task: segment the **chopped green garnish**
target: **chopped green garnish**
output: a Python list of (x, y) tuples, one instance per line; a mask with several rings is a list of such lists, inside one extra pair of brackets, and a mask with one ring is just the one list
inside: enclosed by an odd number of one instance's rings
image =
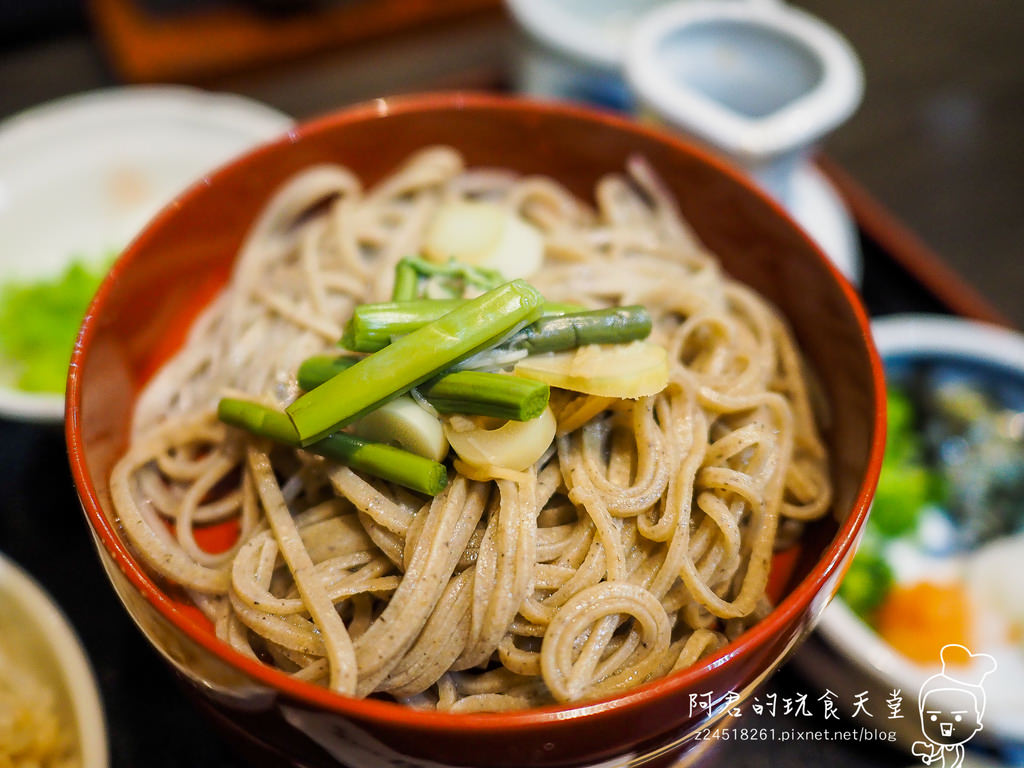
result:
[[(424, 397), (431, 406), (440, 413), (458, 413), (521, 421), (532, 420), (541, 414), (549, 402), (549, 387), (541, 382), (497, 373), (462, 371), (447, 373), (424, 385)], [(347, 356), (334, 357), (317, 355), (309, 358), (302, 363), (297, 374), (298, 385), (305, 391), (312, 390), (359, 362), (360, 358)]]
[(887, 392), (887, 420), (889, 429), (901, 434), (913, 428), (914, 418), (914, 407), (909, 397), (899, 389), (888, 387)]
[(916, 527), (921, 510), (931, 501), (934, 484), (932, 473), (922, 465), (911, 463), (883, 464), (870, 517), (871, 524), (886, 537), (896, 537), (913, 531)]
[(890, 387), (887, 391), (887, 439), (884, 458), (886, 463), (896, 463), (917, 459), (920, 453), (920, 440), (915, 425), (915, 410), (911, 399), (901, 390)]
[(509, 342), (513, 348), (524, 348), (531, 354), (566, 351), (590, 344), (622, 344), (647, 338), (652, 328), (652, 320), (646, 309), (639, 305), (578, 312), (540, 319), (524, 329)]
[(419, 290), (419, 275), (414, 267), (406, 260), (402, 260), (397, 264), (395, 272), (395, 279), (392, 296), (392, 301), (396, 302), (401, 301), (410, 301), (418, 298)]
[[(307, 446), (307, 450), (357, 470), (432, 496), (441, 492), (447, 484), (447, 471), (442, 464), (393, 446), (367, 441), (343, 432), (337, 432)], [(257, 403), (231, 398), (222, 398), (218, 405), (218, 416), (221, 421), (284, 444), (298, 447), (299, 437), (287, 415)]]
[(286, 410), (298, 433), (303, 446), (325, 437), (474, 354), (494, 346), (537, 318), (542, 312), (543, 296), (522, 279), (505, 284), (461, 305), (439, 318), (399, 338), (386, 347), (362, 359), (291, 403)]
[(450, 287), (455, 297), (461, 296), (466, 286), (471, 286), (483, 290), (490, 290), (504, 284), (506, 280), (499, 271), (494, 269), (468, 264), (452, 259), (447, 264), (437, 264), (418, 257), (407, 257), (400, 262), (410, 267), (423, 277), (446, 278), (451, 281)]
[(59, 275), (49, 279), (9, 282), (0, 289), (0, 355), (15, 372), (13, 382), (17, 388), (30, 392), (63, 393), (68, 365), (76, 335), (86, 310), (113, 257), (100, 260), (77, 258)]
[(912, 533), (916, 528), (923, 508), (941, 499), (944, 493), (941, 475), (925, 463), (920, 435), (915, 427), (915, 407), (908, 394), (891, 387), (887, 393), (887, 442), (881, 472), (868, 525), (884, 538), (893, 538)]
[(855, 556), (839, 590), (839, 595), (854, 612), (870, 623), (872, 615), (884, 600), (893, 583), (893, 574), (891, 568), (882, 556), (862, 547)]

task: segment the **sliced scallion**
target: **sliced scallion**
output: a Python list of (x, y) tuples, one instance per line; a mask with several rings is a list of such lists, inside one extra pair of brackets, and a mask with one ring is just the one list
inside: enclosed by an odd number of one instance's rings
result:
[[(337, 432), (305, 446), (306, 450), (365, 473), (432, 496), (443, 490), (447, 482), (447, 472), (444, 465), (393, 446), (367, 441), (343, 432)], [(299, 446), (299, 438), (289, 417), (284, 413), (257, 403), (231, 398), (223, 398), (218, 405), (218, 416), (221, 421), (283, 444), (295, 447)]]
[(540, 316), (544, 297), (525, 281), (517, 280), (505, 284), (469, 301), (430, 323), (395, 340), (387, 347), (361, 360), (295, 401), (286, 409), (304, 446), (330, 434), (478, 351), (501, 342)]

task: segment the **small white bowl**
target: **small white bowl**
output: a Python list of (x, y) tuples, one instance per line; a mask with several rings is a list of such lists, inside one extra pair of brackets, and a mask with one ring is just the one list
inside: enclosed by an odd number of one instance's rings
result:
[[(627, 37), (632, 25), (642, 13), (665, 3), (666, 0), (506, 0), (510, 13), (535, 44), (522, 47), (516, 62), (516, 78), (518, 91), (542, 98), (581, 101), (603, 107), (631, 111), (635, 100), (628, 88), (623, 70)], [(739, 3), (775, 3), (781, 0), (726, 0)]]
[[(0, 285), (11, 279), (31, 280), (59, 274), (73, 257), (97, 257), (124, 247), (149, 219), (186, 186), (238, 154), (287, 130), (292, 119), (276, 110), (243, 97), (176, 86), (135, 86), (94, 91), (33, 107), (0, 123)], [(0, 369), (0, 416), (56, 424), (63, 418), (64, 395), (24, 393), (4, 384), (5, 372)]]
[[(856, 692), (867, 690), (869, 698), (880, 706), (892, 690), (902, 691), (904, 720), (881, 720), (876, 725), (884, 730), (896, 730), (898, 740), (907, 748), (922, 737), (918, 720), (918, 693), (926, 679), (939, 670), (938, 659), (934, 667), (918, 666), (896, 651), (849, 609), (841, 599), (836, 599), (826, 609), (817, 628), (816, 640), (795, 656), (795, 662), (802, 671), (821, 685), (849, 699)], [(873, 321), (872, 332), (883, 362), (899, 358), (928, 357), (938, 355), (1002, 367), (1024, 377), (1024, 335), (993, 325), (947, 316), (907, 314), (884, 317)], [(983, 729), (978, 735), (977, 742), (993, 748), (1024, 748), (1024, 716), (1005, 703), (1002, 710), (994, 709), (991, 691)], [(1024, 656), (1023, 652), (1019, 658), (1005, 659), (994, 675), (1019, 675), (1018, 690), (1024, 689)], [(971, 648), (982, 653), (986, 648)]]
[(718, 0), (693, 0), (662, 6), (641, 17), (630, 34), (625, 58), (627, 77), (643, 105), (661, 119), (723, 152), (746, 169), (775, 195), (785, 202), (790, 176), (814, 143), (848, 118), (860, 103), (864, 79), (856, 53), (840, 34), (819, 19), (787, 5), (770, 3), (731, 3)]
[(108, 764), (107, 737), (104, 714), (96, 681), (84, 651), (71, 625), (57, 606), (42, 588), (18, 566), (0, 553), (0, 630), (6, 633), (9, 627), (17, 627), (16, 633), (30, 643), (38, 665), (37, 673), (43, 682), (56, 693), (58, 704), (73, 721), (82, 768), (106, 768)]
[(854, 224), (835, 190), (810, 161), (811, 146), (845, 120), (858, 106), (864, 87), (858, 58), (845, 39), (825, 23), (795, 8), (776, 2), (725, 2), (721, 0), (684, 0), (657, 7), (639, 18), (629, 34), (624, 55), (626, 77), (646, 115), (701, 142), (740, 167), (784, 205), (854, 285), (860, 283), (861, 261)]

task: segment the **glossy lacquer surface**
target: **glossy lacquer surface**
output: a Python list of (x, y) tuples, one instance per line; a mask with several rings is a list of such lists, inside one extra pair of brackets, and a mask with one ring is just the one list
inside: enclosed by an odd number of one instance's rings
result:
[[(110, 580), (138, 626), (187, 681), (202, 709), (255, 760), (311, 766), (446, 765), (585, 765), (608, 760), (668, 760), (692, 745), (692, 733), (710, 720), (705, 710), (689, 706), (689, 694), (711, 692), (724, 703), (727, 693), (744, 695), (765, 678), (806, 634), (834, 592), (852, 554), (875, 485), (884, 439), (884, 394), (881, 370), (860, 304), (849, 285), (775, 204), (706, 154), (667, 135), (615, 117), (579, 109), (490, 96), (439, 94), (371, 102), (306, 124), (202, 180), (161, 213), (124, 253), (98, 294), (83, 325), (69, 378), (66, 428), (71, 465), (83, 506)], [(126, 444), (134, 398), (151, 373), (180, 345), (191, 320), (224, 283), (248, 225), (279, 183), (311, 163), (332, 162), (345, 164), (371, 185), (414, 150), (436, 142), (454, 145), (472, 165), (500, 166), (553, 177), (587, 200), (599, 176), (622, 169), (631, 154), (643, 155), (663, 177), (690, 223), (731, 274), (763, 293), (784, 312), (832, 407), (826, 438), (830, 448), (836, 515), (807, 529), (778, 607), (760, 624), (702, 664), (608, 700), (504, 714), (464, 715), (418, 712), (384, 701), (350, 699), (293, 679), (244, 657), (218, 641), (205, 621), (171, 589), (156, 583), (136, 561), (120, 536), (110, 501), (107, 477)]]

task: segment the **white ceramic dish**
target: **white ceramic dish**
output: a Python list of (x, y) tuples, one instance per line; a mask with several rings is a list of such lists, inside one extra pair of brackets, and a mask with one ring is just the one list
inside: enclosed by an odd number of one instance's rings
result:
[(627, 3), (615, 0), (508, 0), (507, 5), (511, 14), (529, 37), (527, 44), (517, 48), (515, 72), (517, 90), (537, 98), (575, 101), (630, 112), (634, 101), (622, 71), (626, 37), (630, 26), (643, 10), (656, 6), (666, 0), (637, 0)]
[[(627, 85), (623, 70), (626, 42), (631, 25), (646, 11), (663, 4), (668, 0), (506, 0), (510, 13), (530, 38), (531, 44), (520, 47), (516, 62), (516, 82), (519, 91), (541, 98), (579, 101), (629, 112), (634, 107), (634, 99)], [(724, 0), (741, 3), (775, 3), (781, 0)]]
[[(906, 716), (903, 721), (883, 721), (882, 728), (896, 731), (900, 741), (908, 748), (921, 737), (917, 696), (923, 684), (938, 669), (917, 665), (899, 654), (850, 610), (842, 601), (837, 599), (828, 606), (817, 628), (816, 641), (794, 657), (797, 665), (822, 686), (843, 695), (868, 690), (869, 698), (882, 702), (894, 688), (902, 691)], [(943, 355), (1000, 367), (1019, 373), (1024, 379), (1024, 335), (999, 327), (952, 317), (923, 315), (898, 315), (877, 319), (872, 326), (875, 340), (883, 361), (907, 357)], [(974, 652), (987, 651), (997, 654), (999, 685), (988, 682), (988, 703), (984, 718), (984, 730), (978, 734), (977, 742), (998, 749), (1024, 749), (1024, 652), (1014, 655), (989, 648), (972, 648)]]
[(640, 18), (629, 35), (625, 57), (627, 79), (643, 105), (662, 120), (716, 148), (747, 169), (773, 194), (785, 201), (790, 175), (814, 143), (848, 118), (860, 103), (863, 91), (863, 75), (855, 52), (840, 34), (820, 20), (789, 5), (769, 3), (730, 3), (717, 0), (688, 0), (658, 7)]
[(53, 601), (33, 579), (6, 557), (0, 554), (0, 631), (6, 631), (4, 624), (18, 627), (17, 634), (31, 644), (38, 666), (37, 672), (45, 684), (57, 693), (58, 705), (74, 724), (82, 768), (106, 768), (108, 764), (107, 738), (104, 714), (97, 684), (84, 651), (70, 624)]
[[(507, 0), (509, 10), (524, 29), (551, 48), (583, 64), (610, 69), (619, 69), (622, 65), (630, 25), (646, 10), (665, 4), (666, 0), (635, 0), (625, 3), (620, 0)], [(775, 4), (779, 0), (743, 0), (752, 4)]]
[[(292, 121), (284, 114), (247, 98), (174, 86), (116, 88), (77, 95), (29, 109), (0, 123), (0, 284), (9, 279), (31, 279), (60, 273), (72, 257), (98, 258), (127, 244), (144, 223), (186, 186), (238, 154), (285, 131)], [(0, 369), (0, 416), (55, 423), (63, 418), (63, 396), (26, 394), (4, 385), (4, 372)]]
[(741, 167), (783, 204), (854, 285), (860, 282), (861, 260), (854, 226), (836, 191), (808, 159), (811, 145), (847, 118), (861, 101), (862, 77), (855, 53), (840, 35), (818, 19), (781, 3), (684, 0), (656, 7), (638, 18), (622, 51), (627, 79), (645, 114), (700, 141)]

